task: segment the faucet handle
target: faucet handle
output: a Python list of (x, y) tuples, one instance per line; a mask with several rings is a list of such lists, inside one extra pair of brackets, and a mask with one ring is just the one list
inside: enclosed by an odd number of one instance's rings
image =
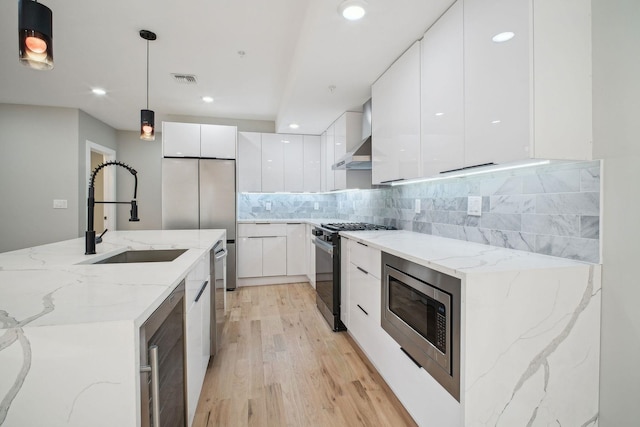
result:
[(137, 222), (141, 220), (138, 217), (138, 209), (136, 200), (132, 200), (131, 203), (130, 217), (129, 221), (132, 222)]
[(102, 238), (104, 235), (104, 234), (109, 230), (105, 228), (103, 232), (97, 237), (95, 239), (96, 244), (101, 243), (102, 243)]

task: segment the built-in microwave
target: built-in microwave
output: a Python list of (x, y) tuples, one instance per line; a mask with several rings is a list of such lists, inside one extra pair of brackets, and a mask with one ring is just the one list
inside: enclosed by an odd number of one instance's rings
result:
[(435, 379), (455, 398), (460, 401), (460, 304), (461, 280), (432, 269), (383, 252), (382, 257), (383, 273), (381, 326), (400, 346), (402, 351), (420, 367), (424, 369)]

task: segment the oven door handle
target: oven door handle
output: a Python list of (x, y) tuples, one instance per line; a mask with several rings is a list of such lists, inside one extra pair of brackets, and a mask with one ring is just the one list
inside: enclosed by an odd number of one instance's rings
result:
[(330, 244), (316, 238), (313, 242), (316, 247), (328, 253), (332, 256), (333, 256), (333, 246)]

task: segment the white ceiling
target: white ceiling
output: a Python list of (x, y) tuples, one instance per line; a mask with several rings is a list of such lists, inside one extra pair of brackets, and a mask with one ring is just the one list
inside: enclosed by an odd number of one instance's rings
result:
[[(119, 130), (138, 130), (139, 112), (146, 104), (146, 41), (138, 36), (140, 28), (157, 32), (158, 39), (150, 43), (150, 81), (149, 108), (155, 110), (157, 124), (169, 115), (264, 120), (276, 121), (276, 131), (315, 134), (323, 132), (342, 112), (359, 108), (370, 96), (370, 86), (388, 66), (442, 14), (454, 0), (368, 0), (368, 14), (360, 21), (350, 23), (337, 14), (338, 0), (41, 0), (53, 11), (54, 51), (55, 68), (51, 71), (36, 71), (20, 65), (18, 59), (17, 0), (0, 1), (0, 102), (78, 108)], [(170, 73), (196, 74), (198, 85), (177, 84)], [(90, 93), (93, 86), (107, 89), (107, 96), (98, 97)], [(206, 104), (200, 100), (203, 95), (214, 96), (214, 103)], [(293, 131), (288, 128), (290, 122), (300, 123), (300, 129)], [(241, 50), (247, 52), (243, 58), (237, 52)]]

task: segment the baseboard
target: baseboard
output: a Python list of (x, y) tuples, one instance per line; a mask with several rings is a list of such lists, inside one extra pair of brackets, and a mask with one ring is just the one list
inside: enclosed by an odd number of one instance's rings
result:
[(257, 286), (277, 284), (304, 283), (309, 281), (306, 275), (298, 275), (294, 276), (271, 276), (267, 277), (245, 278), (237, 278), (237, 287), (252, 286)]

